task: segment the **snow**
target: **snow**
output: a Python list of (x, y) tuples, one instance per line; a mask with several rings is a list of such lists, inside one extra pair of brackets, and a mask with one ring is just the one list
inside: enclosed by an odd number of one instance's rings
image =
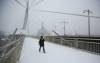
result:
[(38, 41), (40, 40), (32, 38), (27, 37), (24, 42), (24, 44), (22, 50), (20, 59), (19, 63), (100, 63), (100, 56), (98, 55), (93, 54), (82, 51), (75, 49), (60, 45), (54, 44), (55, 43), (45, 42), (45, 47), (46, 53), (44, 54), (41, 48), (41, 52), (38, 51), (39, 49)]

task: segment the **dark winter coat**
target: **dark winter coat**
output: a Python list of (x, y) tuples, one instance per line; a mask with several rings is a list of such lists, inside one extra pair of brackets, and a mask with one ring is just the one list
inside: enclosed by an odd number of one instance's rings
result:
[(44, 39), (40, 39), (39, 42), (39, 43), (40, 46), (44, 46), (44, 42), (45, 40)]

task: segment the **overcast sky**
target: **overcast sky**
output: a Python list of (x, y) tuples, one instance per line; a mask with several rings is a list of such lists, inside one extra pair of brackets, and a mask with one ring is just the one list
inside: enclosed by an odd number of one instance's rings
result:
[[(96, 16), (100, 16), (100, 7), (99, 9), (100, 4), (100, 0), (45, 0), (37, 5), (34, 6), (34, 4), (38, 2), (40, 0), (30, 0), (30, 7), (31, 5), (29, 12), (29, 17), (28, 21), (27, 30), (29, 30), (29, 33), (33, 35), (36, 35), (38, 30), (39, 30), (41, 26), (41, 22), (44, 22), (44, 27), (48, 29), (50, 32), (53, 28), (54, 30), (56, 25), (56, 30), (59, 34), (63, 34), (63, 24), (60, 22), (64, 21), (68, 22), (66, 24), (66, 34), (77, 34), (88, 35), (88, 22), (87, 17), (76, 16), (70, 15), (58, 14), (54, 13), (42, 12), (36, 11), (36, 9), (42, 10), (46, 10), (60, 12), (64, 12), (78, 14), (87, 15), (87, 13), (81, 13), (86, 9), (90, 9), (93, 13), (90, 15)], [(23, 25), (25, 13), (25, 8), (21, 6), (13, 0), (7, 0), (9, 1), (4, 0), (2, 0), (6, 2), (3, 2), (3, 6), (0, 7), (1, 9), (2, 7), (3, 12), (0, 11), (0, 12), (2, 15), (2, 19), (0, 19), (0, 30), (2, 30), (6, 32), (11, 33), (15, 30), (16, 26), (19, 29), (21, 29)], [(100, 24), (100, 17), (99, 19), (97, 18), (91, 18), (91, 34), (94, 35), (100, 35), (100, 28), (99, 30)], [(22, 4), (26, 6), (25, 0), (19, 0)]]

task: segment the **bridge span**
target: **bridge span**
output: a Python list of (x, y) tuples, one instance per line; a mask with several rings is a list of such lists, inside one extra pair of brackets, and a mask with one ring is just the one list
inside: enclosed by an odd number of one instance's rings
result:
[(23, 45), (21, 54), (20, 59), (18, 63), (100, 63), (100, 56), (98, 55), (93, 54), (89, 53), (88, 52), (73, 48), (68, 47), (53, 43), (46, 41), (45, 44), (46, 53), (45, 54), (42, 52), (40, 52), (38, 51), (39, 47), (38, 42), (39, 40), (34, 38), (26, 37), (24, 41), (24, 45)]

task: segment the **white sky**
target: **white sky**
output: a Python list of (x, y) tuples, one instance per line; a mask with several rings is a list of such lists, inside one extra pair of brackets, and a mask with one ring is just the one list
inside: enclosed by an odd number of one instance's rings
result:
[[(34, 5), (34, 4), (35, 3), (39, 1), (40, 0), (34, 0), (34, 2), (33, 4), (32, 1), (33, 0), (30, 0), (30, 3), (31, 7), (29, 13), (29, 17), (28, 26), (30, 34), (36, 35), (37, 32), (41, 26), (41, 22), (44, 22), (45, 25), (44, 26), (50, 31), (51, 29), (55, 29), (55, 25), (56, 27), (56, 31), (61, 34), (63, 34), (63, 24), (61, 24), (61, 21), (65, 21), (69, 23), (67, 24), (66, 25), (66, 34), (82, 34), (87, 35), (88, 33), (88, 29), (87, 31), (88, 27), (87, 22), (88, 22), (86, 17), (81, 17), (68, 15), (64, 15), (51, 13), (47, 13), (35, 11), (34, 9), (46, 10), (62, 12), (73, 13), (78, 14), (82, 14), (83, 10), (88, 9), (89, 9), (94, 13), (90, 15), (99, 16), (100, 16), (100, 7), (99, 9), (100, 4), (100, 0), (75, 0), (77, 1), (73, 0), (45, 0), (39, 4), (35, 6)], [(24, 17), (25, 9), (26, 8), (24, 8), (19, 5), (13, 0), (9, 0), (4, 6), (3, 13), (3, 18), (1, 19), (4, 19), (0, 21), (0, 30), (1, 30), (12, 33), (17, 26), (20, 30), (22, 27)], [(99, 29), (100, 23), (100, 19), (97, 19), (91, 18), (91, 34), (94, 35), (100, 35), (100, 31)], [(25, 5), (25, 1), (24, 0), (20, 0), (21, 3)], [(85, 12), (84, 15), (87, 15)]]

